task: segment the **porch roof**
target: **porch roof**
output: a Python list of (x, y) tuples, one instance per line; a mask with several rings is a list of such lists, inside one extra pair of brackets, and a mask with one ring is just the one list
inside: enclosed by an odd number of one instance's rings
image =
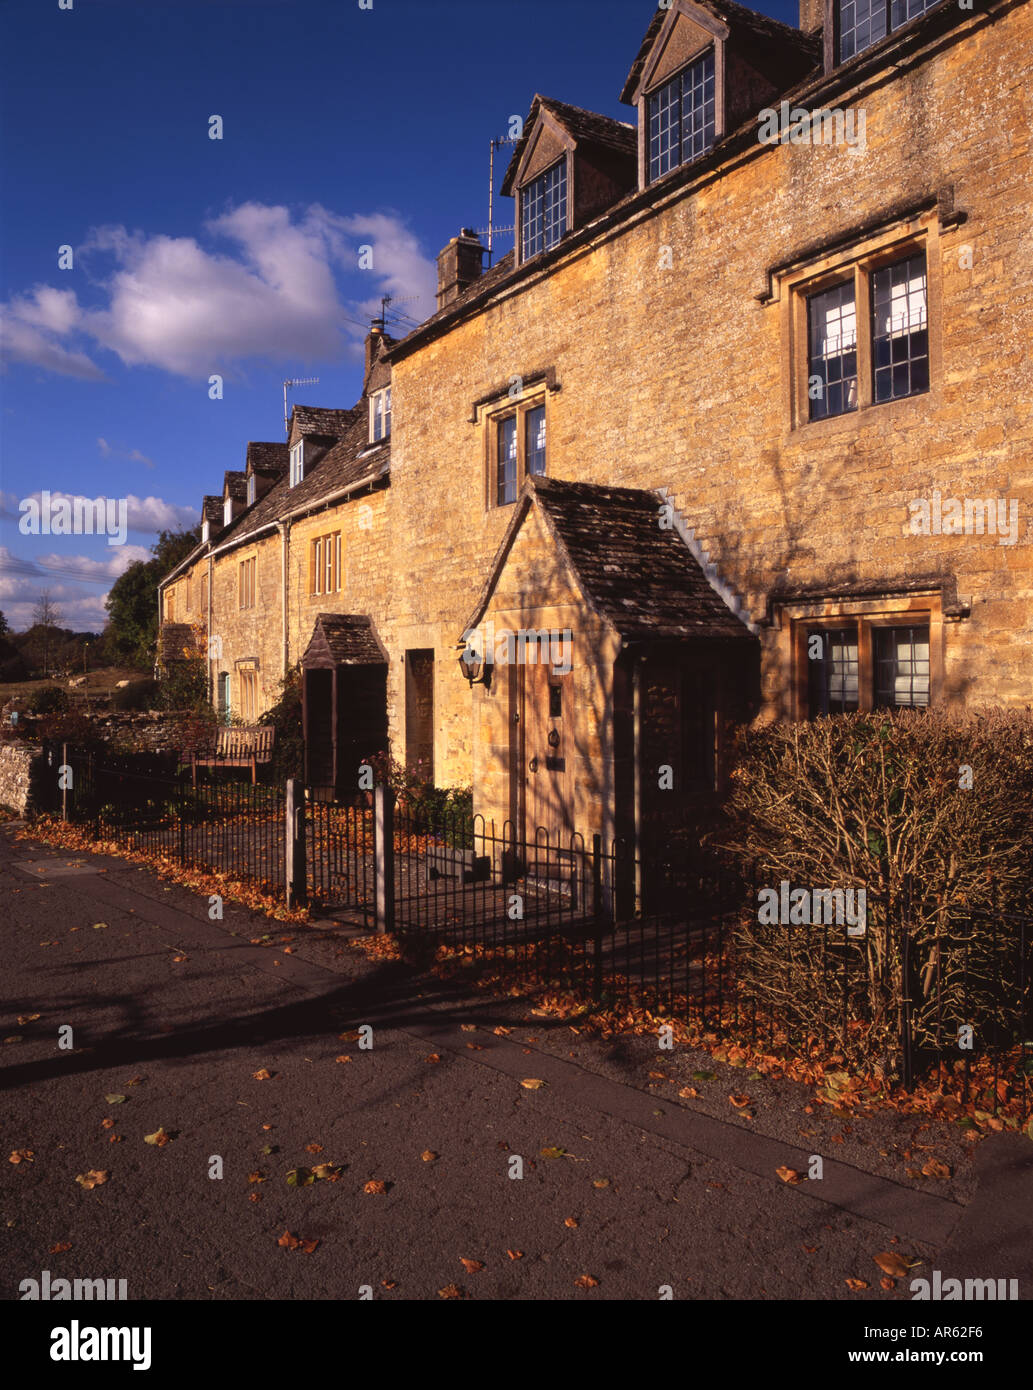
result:
[(369, 615), (324, 613), (317, 616), (312, 636), (301, 661), (302, 669), (330, 668), (339, 665), (387, 665), (387, 656), (377, 636)]
[(481, 622), (516, 536), (532, 506), (537, 506), (554, 541), (565, 555), (589, 607), (612, 625), (625, 642), (685, 639), (754, 639), (747, 625), (731, 610), (677, 530), (660, 528), (660, 509), (666, 500), (659, 492), (575, 482), (539, 476), (528, 478), (468, 628)]

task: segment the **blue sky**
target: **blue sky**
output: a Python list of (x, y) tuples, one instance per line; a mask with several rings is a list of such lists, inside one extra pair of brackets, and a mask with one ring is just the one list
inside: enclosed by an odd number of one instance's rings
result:
[[(651, 0), (376, 0), (364, 11), (357, 0), (73, 0), (69, 11), (53, 0), (0, 0), (0, 41), (6, 62), (0, 108), (0, 302), (4, 323), (4, 359), (0, 382), (0, 606), (17, 629), (28, 625), (35, 600), (46, 587), (73, 628), (101, 628), (109, 582), (153, 543), (158, 530), (196, 522), (202, 494), (221, 492), (224, 470), (243, 467), (247, 440), (282, 439), (282, 380), (318, 376), (294, 398), (310, 405), (351, 406), (360, 392), (363, 330), (383, 294), (396, 296), (399, 311), (418, 321), (434, 310), (435, 254), (463, 225), (487, 225), (488, 142), (527, 110), (535, 91), (629, 120), (617, 97), (653, 11)], [(42, 492), (129, 499), (127, 544), (110, 547), (104, 537), (20, 534), (18, 501)], [(795, 24), (796, 4), (765, 0), (763, 11)], [(373, 270), (358, 270), (359, 246), (373, 245)], [(512, 222), (512, 202), (496, 200), (496, 224)], [(224, 399), (209, 400), (208, 378), (223, 375)], [(58, 247), (73, 247), (74, 267), (58, 269)], [(210, 116), (222, 116), (223, 140), (209, 139)]]

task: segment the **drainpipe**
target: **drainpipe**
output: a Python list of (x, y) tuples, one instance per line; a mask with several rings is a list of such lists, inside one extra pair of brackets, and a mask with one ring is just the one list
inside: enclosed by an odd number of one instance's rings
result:
[(208, 569), (207, 579), (208, 605), (206, 628), (207, 636), (207, 691), (209, 704), (213, 704), (214, 694), (214, 685), (212, 669), (212, 623), (213, 601), (214, 567), (213, 557), (209, 555), (207, 559)]
[(282, 674), (285, 679), (289, 669), (289, 615), (288, 611), (289, 593), (289, 543), (290, 519), (277, 524), (281, 537), (281, 599), (282, 613), (281, 617), (282, 641)]
[(642, 783), (643, 779), (642, 758), (642, 676), (641, 657), (636, 655), (632, 669), (633, 691), (633, 801), (634, 831), (633, 835), (635, 911), (640, 912), (642, 904)]

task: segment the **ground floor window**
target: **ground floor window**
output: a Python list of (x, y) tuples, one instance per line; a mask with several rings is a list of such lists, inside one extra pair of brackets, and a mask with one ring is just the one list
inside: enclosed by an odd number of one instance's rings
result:
[(812, 717), (867, 708), (926, 708), (930, 702), (930, 624), (917, 622), (902, 627), (861, 619), (834, 627), (821, 625), (808, 626), (806, 633), (807, 689), (807, 716)]
[(240, 713), (242, 718), (249, 723), (253, 722), (256, 716), (257, 704), (257, 673), (252, 670), (243, 670), (239, 673), (240, 689)]

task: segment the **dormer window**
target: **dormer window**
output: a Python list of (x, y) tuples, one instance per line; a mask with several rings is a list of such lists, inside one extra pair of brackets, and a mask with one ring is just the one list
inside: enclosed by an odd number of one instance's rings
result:
[(304, 440), (300, 440), (290, 448), (290, 463), (289, 486), (293, 488), (304, 479)]
[(683, 69), (648, 97), (648, 138), (649, 178), (652, 182), (675, 168), (698, 158), (710, 149), (715, 139), (715, 50), (711, 49)]
[(247, 479), (247, 505), (253, 505), (256, 499), (256, 479), (254, 474), (250, 474)]
[(370, 430), (369, 437), (370, 443), (376, 443), (390, 436), (391, 428), (391, 386), (371, 394), (369, 399), (370, 421)]
[(224, 526), (228, 526), (231, 522), (233, 518), (233, 502), (232, 497), (228, 497), (224, 500), (223, 519)]
[(210, 538), (210, 523), (206, 518), (202, 523), (201, 539), (203, 543), (207, 543)]
[(562, 159), (523, 187), (520, 192), (521, 218), (521, 259), (525, 260), (533, 255), (549, 250), (558, 243), (567, 230), (567, 172), (566, 159)]
[(941, 0), (833, 0), (838, 58), (839, 62), (845, 62), (885, 38), (888, 32), (897, 30), (936, 5)]

